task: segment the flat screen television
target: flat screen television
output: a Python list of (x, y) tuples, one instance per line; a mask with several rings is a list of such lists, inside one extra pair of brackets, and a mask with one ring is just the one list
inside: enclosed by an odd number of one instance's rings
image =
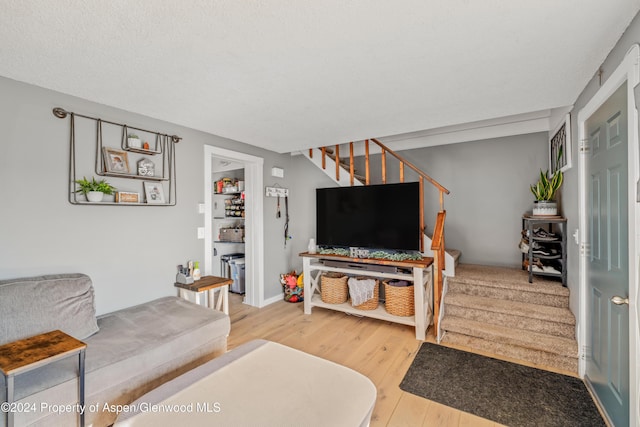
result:
[(406, 251), (420, 251), (420, 198), (418, 182), (407, 183), (361, 186), (324, 188), (316, 189), (316, 241), (319, 246), (330, 247), (351, 247)]

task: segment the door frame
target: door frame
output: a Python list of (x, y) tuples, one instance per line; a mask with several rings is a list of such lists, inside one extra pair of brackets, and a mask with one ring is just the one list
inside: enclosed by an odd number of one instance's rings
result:
[(579, 367), (579, 375), (584, 379), (586, 372), (587, 342), (588, 326), (591, 321), (588, 317), (587, 260), (588, 252), (586, 247), (588, 202), (586, 167), (586, 152), (582, 148), (584, 142), (588, 141), (586, 122), (622, 84), (627, 83), (628, 122), (628, 151), (629, 247), (629, 327), (630, 393), (630, 421), (632, 426), (640, 421), (639, 397), (640, 387), (640, 371), (633, 362), (640, 357), (640, 318), (638, 314), (638, 286), (639, 239), (637, 223), (640, 218), (640, 207), (636, 200), (636, 184), (640, 176), (639, 161), (638, 117), (634, 90), (640, 81), (640, 45), (634, 44), (628, 51), (621, 63), (578, 114), (579, 186), (579, 226), (580, 230), (579, 285), (580, 298), (578, 332), (578, 339), (580, 344)]
[(213, 192), (212, 173), (212, 158), (220, 158), (244, 164), (245, 174), (245, 209), (246, 213), (245, 226), (245, 252), (247, 264), (247, 273), (244, 303), (257, 307), (264, 307), (264, 227), (262, 191), (263, 183), (263, 158), (218, 147), (208, 145), (204, 145), (204, 186), (205, 214), (204, 222), (205, 234), (205, 271), (205, 275), (211, 275), (213, 271), (212, 196)]

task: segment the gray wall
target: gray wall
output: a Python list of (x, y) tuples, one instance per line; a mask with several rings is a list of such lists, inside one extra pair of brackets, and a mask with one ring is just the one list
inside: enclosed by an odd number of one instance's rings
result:
[[(540, 168), (548, 169), (548, 133), (532, 134), (403, 151), (399, 153), (450, 190), (451, 194), (445, 197), (445, 207), (447, 211), (446, 230), (447, 247), (462, 250), (462, 262), (492, 265), (517, 266), (521, 265), (521, 257), (518, 247), (520, 236), (522, 214), (531, 209), (534, 199), (529, 190), (529, 185), (535, 182)], [(292, 169), (301, 175), (295, 184), (311, 188), (333, 186), (332, 182), (314, 170), (309, 161), (301, 156), (293, 157)], [(310, 219), (312, 223), (302, 224), (296, 231), (302, 234), (301, 245), (315, 234), (315, 197), (312, 192), (302, 190), (304, 203), (296, 205), (296, 216)], [(428, 184), (425, 199), (426, 224), (428, 233), (432, 232), (439, 205), (439, 193)], [(387, 155), (387, 182), (399, 182), (398, 162)], [(373, 155), (371, 171), (373, 184), (380, 182), (380, 155)], [(405, 169), (405, 181), (416, 181), (418, 176)], [(364, 171), (363, 159), (359, 157), (357, 170)], [(306, 244), (299, 251), (306, 250)]]
[[(96, 292), (97, 312), (103, 313), (166, 295), (174, 295), (175, 266), (190, 259), (203, 261), (205, 241), (197, 239), (196, 228), (204, 225), (204, 215), (198, 213), (196, 206), (204, 201), (204, 145), (212, 145), (264, 158), (264, 183), (269, 184), (271, 167), (275, 165), (288, 169), (290, 157), (169, 123), (130, 113), (52, 91), (0, 77), (0, 127), (2, 134), (0, 145), (0, 279), (52, 273), (79, 272), (88, 274), (93, 280)], [(54, 107), (116, 122), (181, 136), (183, 140), (176, 146), (177, 170), (177, 207), (75, 206), (67, 202), (69, 135), (69, 119), (57, 119), (51, 112)], [(265, 200), (265, 297), (269, 298), (281, 292), (278, 275), (289, 270), (287, 251), (281, 243), (273, 241), (271, 234), (281, 228), (272, 212), (271, 200)], [(78, 176), (93, 176), (93, 151), (95, 136), (91, 127), (78, 121)], [(279, 180), (281, 186), (287, 186), (291, 175)], [(131, 182), (118, 182), (114, 179), (115, 186), (130, 186)]]

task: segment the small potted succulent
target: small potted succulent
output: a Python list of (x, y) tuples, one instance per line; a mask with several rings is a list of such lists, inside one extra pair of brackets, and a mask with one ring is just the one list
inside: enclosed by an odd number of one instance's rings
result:
[(137, 135), (133, 133), (129, 133), (127, 139), (127, 146), (130, 148), (142, 148), (142, 143), (140, 139)]
[(83, 179), (74, 181), (79, 187), (75, 192), (84, 194), (89, 202), (101, 202), (105, 194), (109, 195), (113, 194), (115, 188), (104, 180), (97, 181), (95, 177), (90, 181), (83, 177)]
[(537, 183), (529, 187), (536, 200), (534, 203), (533, 211), (533, 215), (542, 216), (552, 216), (557, 215), (557, 204), (554, 199), (556, 192), (562, 184), (563, 180), (563, 172), (559, 169), (550, 176), (548, 172), (540, 170), (540, 175)]

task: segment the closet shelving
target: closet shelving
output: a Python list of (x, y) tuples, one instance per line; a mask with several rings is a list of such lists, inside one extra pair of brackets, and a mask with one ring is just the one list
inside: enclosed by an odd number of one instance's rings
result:
[[(129, 206), (175, 206), (177, 197), (176, 190), (175, 146), (182, 138), (175, 135), (169, 135), (154, 131), (147, 130), (67, 111), (61, 108), (53, 108), (53, 114), (57, 117), (63, 119), (69, 116), (70, 120), (69, 202), (75, 205), (106, 205)], [(77, 195), (75, 182), (78, 178), (76, 172), (76, 133), (75, 124), (76, 118), (91, 120), (96, 122), (95, 135), (95, 173), (99, 176), (130, 180), (135, 180), (151, 182), (167, 183), (169, 189), (162, 188), (165, 193), (165, 203), (144, 203), (145, 193), (142, 183), (139, 186), (139, 203), (93, 202), (84, 201), (82, 196)], [(108, 170), (105, 158), (105, 149), (120, 150), (126, 153), (134, 153), (127, 167), (128, 172), (123, 172)], [(130, 131), (136, 131), (154, 135), (155, 141), (148, 149), (129, 146), (127, 138)], [(141, 160), (143, 155), (161, 159), (158, 166), (156, 163), (153, 176), (130, 173), (131, 168), (136, 170), (136, 162)], [(121, 128), (121, 135), (118, 147), (114, 146), (104, 146), (103, 141), (103, 123)]]

